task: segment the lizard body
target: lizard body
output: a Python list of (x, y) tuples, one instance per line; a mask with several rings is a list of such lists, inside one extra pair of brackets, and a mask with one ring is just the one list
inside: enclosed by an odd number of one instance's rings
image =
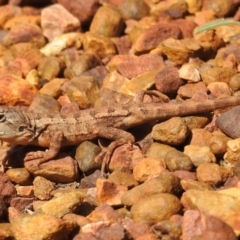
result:
[(204, 101), (200, 102), (189, 100), (179, 103), (163, 103), (159, 104), (153, 103), (136, 103), (132, 102), (123, 106), (109, 107), (100, 107), (81, 110), (77, 113), (70, 115), (57, 114), (53, 115), (23, 112), (11, 107), (0, 106), (0, 140), (8, 142), (12, 144), (25, 145), (37, 145), (50, 148), (48, 152), (31, 152), (26, 155), (25, 161), (41, 158), (40, 162), (45, 162), (55, 157), (58, 153), (61, 146), (73, 145), (98, 137), (102, 137), (118, 141), (118, 144), (112, 144), (112, 149), (121, 143), (128, 142), (134, 143), (134, 136), (125, 130), (137, 125), (156, 120), (165, 120), (175, 116), (183, 116), (212, 111), (216, 109), (240, 105), (240, 97), (230, 97)]

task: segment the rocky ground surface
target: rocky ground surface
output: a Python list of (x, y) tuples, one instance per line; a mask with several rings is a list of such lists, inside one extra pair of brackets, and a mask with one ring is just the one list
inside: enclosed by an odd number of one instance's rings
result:
[[(130, 130), (140, 144), (119, 146), (113, 153), (107, 178), (101, 177), (100, 165), (95, 162), (95, 158), (107, 143), (102, 139), (84, 142), (70, 148), (62, 149), (57, 158), (38, 166), (34, 161), (22, 163), (27, 152), (40, 149), (29, 146), (10, 146), (6, 143), (1, 143), (0, 160), (9, 154), (8, 165), (5, 172), (0, 172), (0, 240), (70, 240), (96, 240), (153, 240), (157, 239), (170, 240), (182, 239), (187, 240), (235, 240), (240, 236), (240, 141), (239, 106), (225, 113), (228, 109), (219, 110), (209, 113), (183, 117), (176, 117), (163, 122), (146, 124)], [(51, 1), (1, 0), (0, 12), (0, 105), (15, 106), (25, 111), (36, 111), (42, 113), (73, 113), (81, 109), (99, 106), (98, 95), (100, 89), (107, 88), (127, 95), (133, 99), (139, 91), (151, 89), (161, 92), (162, 101), (182, 101), (189, 99), (201, 101), (240, 94), (240, 27), (237, 21), (240, 19), (239, 0), (77, 0), (73, 1), (57, 0)], [(222, 18), (229, 18), (237, 22), (230, 24), (226, 20), (211, 27), (207, 23)], [(144, 102), (159, 101), (156, 97), (145, 96)], [(220, 131), (215, 124), (216, 117), (222, 114), (217, 120)], [(110, 97), (106, 94), (105, 98), (108, 102)]]

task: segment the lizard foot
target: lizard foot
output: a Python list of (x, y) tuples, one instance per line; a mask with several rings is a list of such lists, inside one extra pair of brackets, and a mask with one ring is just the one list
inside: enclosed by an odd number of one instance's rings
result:
[(31, 152), (27, 153), (24, 159), (24, 162), (33, 161), (33, 160), (37, 160), (39, 161), (38, 164), (39, 165), (49, 160), (49, 159), (46, 158), (47, 154), (47, 152), (41, 151), (37, 151), (35, 152)]
[(101, 153), (98, 154), (95, 159), (95, 162), (100, 162), (102, 160), (101, 172), (104, 176), (105, 173), (105, 170), (107, 170), (109, 169), (108, 165), (109, 166), (111, 159), (111, 157), (115, 149), (120, 146), (127, 143), (125, 139), (118, 139), (120, 140), (113, 141), (109, 146), (104, 149), (102, 149)]

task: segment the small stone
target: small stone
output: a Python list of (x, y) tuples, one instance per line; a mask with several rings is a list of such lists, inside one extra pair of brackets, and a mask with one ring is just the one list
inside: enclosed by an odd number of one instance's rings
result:
[(233, 6), (232, 7), (232, 2), (228, 0), (223, 2), (220, 0), (215, 1), (213, 0), (209, 0), (205, 2), (204, 1), (202, 8), (202, 10), (209, 10), (209, 9), (213, 10), (216, 15), (220, 18), (225, 16), (226, 15), (231, 11)]
[(12, 168), (14, 169), (9, 169), (6, 173), (8, 177), (9, 177), (11, 181), (17, 184), (22, 185), (30, 185), (32, 182), (32, 178), (29, 172), (24, 168)]
[(67, 82), (67, 79), (63, 78), (55, 78), (45, 84), (44, 85), (39, 91), (40, 94), (43, 94), (48, 95), (54, 98), (56, 98), (60, 95), (61, 91), (61, 89), (60, 91), (62, 85)]
[(169, 151), (165, 156), (164, 160), (167, 167), (170, 171), (185, 170), (189, 171), (193, 168), (193, 164), (190, 158), (185, 154), (177, 150), (171, 150), (173, 151)]
[(236, 73), (237, 72), (233, 69), (221, 67), (215, 67), (208, 69), (204, 71), (201, 71), (200, 74), (203, 82), (207, 85), (211, 83), (212, 82), (224, 82), (228, 84), (230, 84), (229, 83), (231, 79)]
[(185, 63), (187, 64), (183, 64), (179, 70), (179, 77), (186, 80), (193, 82), (199, 82), (201, 79), (198, 69), (192, 64), (190, 63)]
[(155, 81), (156, 89), (161, 92), (167, 94), (171, 94), (176, 93), (178, 89), (183, 83), (183, 82), (180, 78), (178, 71), (179, 70), (175, 67), (167, 66), (160, 71), (159, 71), (155, 77)]
[(99, 205), (107, 204), (113, 206), (118, 206), (122, 204), (121, 199), (122, 195), (127, 191), (127, 187), (122, 185), (117, 185), (108, 180), (104, 179), (98, 179), (96, 184), (97, 188), (97, 195), (96, 195)]
[(239, 160), (240, 144), (240, 138), (236, 138), (238, 139), (230, 140), (227, 143), (227, 150), (223, 157), (225, 162), (231, 165), (232, 166), (234, 166), (238, 164)]
[(191, 116), (182, 117), (182, 119), (187, 125), (190, 130), (198, 128), (204, 128), (210, 121), (212, 116), (210, 116), (212, 115), (208, 113), (206, 114), (202, 114)]
[(196, 237), (200, 240), (208, 239), (209, 240), (219, 240), (223, 239), (236, 240), (237, 238), (233, 230), (230, 226), (220, 219), (216, 217), (207, 215), (198, 211), (194, 210), (187, 210), (184, 214), (182, 226), (182, 235), (183, 239), (193, 239)]
[(208, 184), (207, 183), (193, 180), (188, 179), (190, 180), (181, 180), (181, 184), (182, 188), (186, 191), (191, 189), (202, 190), (213, 190), (213, 188)]
[(201, 46), (196, 42), (192, 39), (188, 39), (178, 40), (171, 38), (162, 41), (161, 46), (162, 51), (168, 58), (170, 60), (178, 64), (182, 64), (186, 63), (193, 54), (197, 52), (201, 49)]
[(159, 141), (165, 144), (174, 145), (179, 145), (183, 143), (186, 139), (189, 133), (189, 130), (187, 126), (184, 122), (180, 117), (175, 117), (163, 122), (159, 123), (154, 126), (151, 133), (152, 138), (156, 141)]
[(132, 188), (138, 185), (138, 183), (134, 178), (132, 174), (125, 172), (117, 170), (115, 170), (108, 176), (108, 180), (112, 182), (117, 185), (123, 185), (127, 187), (128, 188)]
[(82, 203), (84, 198), (84, 194), (77, 190), (73, 190), (71, 191), (63, 194), (50, 200), (38, 208), (35, 212), (45, 214), (52, 216), (60, 218), (64, 216), (65, 214), (70, 213), (74, 213)]
[(240, 111), (240, 106), (238, 106), (222, 114), (217, 118), (216, 123), (217, 127), (227, 135), (232, 138), (239, 138), (240, 136), (240, 125), (238, 119), (238, 118)]
[(41, 164), (41, 167), (39, 167), (39, 162), (38, 160), (34, 160), (26, 162), (25, 161), (25, 166), (27, 170), (31, 173), (35, 175), (41, 176), (51, 181), (65, 183), (69, 183), (74, 181), (79, 178), (78, 177), (78, 170), (76, 161), (70, 157), (65, 155), (66, 154), (59, 154), (58, 158), (53, 159), (47, 162)]
[(101, 148), (95, 144), (89, 141), (84, 141), (78, 146), (76, 150), (75, 159), (77, 160), (78, 164), (79, 167), (82, 172), (87, 172), (89, 171), (100, 167), (100, 163), (97, 163), (95, 160), (96, 156), (101, 152)]
[(145, 157), (153, 157), (160, 158), (164, 158), (166, 154), (170, 151), (175, 150), (175, 148), (171, 147), (171, 146), (155, 142), (154, 143), (153, 142), (147, 151), (145, 155), (147, 156)]
[(99, 89), (97, 80), (93, 77), (89, 76), (82, 76), (78, 77), (75, 77), (71, 79), (68, 83), (66, 87), (66, 93), (69, 98), (72, 102), (76, 102), (82, 109), (88, 108), (93, 106), (98, 97), (98, 93)]
[(125, 20), (126, 19), (132, 19), (139, 20), (144, 17), (148, 15), (150, 10), (148, 5), (145, 1), (141, 0), (124, 0), (120, 2), (119, 7), (120, 10)]
[(87, 216), (88, 217), (86, 218), (92, 222), (106, 221), (110, 221), (112, 223), (120, 223), (122, 219), (121, 218), (119, 214), (118, 214), (116, 210), (115, 210), (110, 206), (107, 204), (105, 204), (98, 207)]
[(196, 174), (195, 172), (191, 172), (184, 170), (176, 170), (178, 171), (175, 171), (172, 173), (180, 179), (183, 180), (197, 180)]
[(230, 79), (229, 86), (234, 92), (239, 90), (240, 88), (240, 74), (238, 73), (236, 74)]
[(96, 33), (102, 35), (106, 37), (114, 37), (118, 36), (122, 33), (123, 27), (123, 20), (121, 15), (119, 11), (109, 5), (110, 6), (107, 5), (100, 7), (95, 14), (90, 26), (90, 32)]
[(6, 239), (13, 239), (14, 237), (12, 232), (11, 225), (10, 223), (0, 223), (0, 236), (3, 240)]
[(165, 23), (166, 24), (158, 23), (160, 24), (155, 24), (151, 26), (140, 35), (134, 44), (134, 50), (137, 52), (146, 52), (151, 50), (155, 48), (164, 40), (170, 38), (179, 39), (182, 37), (182, 33), (180, 28), (176, 25)]
[(206, 146), (200, 147), (201, 146), (187, 145), (184, 149), (184, 154), (185, 154), (190, 157), (191, 160), (194, 166), (197, 167), (201, 164), (204, 163), (214, 163), (216, 162), (216, 158), (214, 154), (211, 151), (210, 147)]
[(180, 87), (179, 88), (177, 92), (180, 97), (185, 98), (191, 98), (195, 95), (199, 93), (207, 93), (208, 90), (206, 86), (203, 82), (199, 82), (195, 83), (189, 83)]
[(78, 225), (79, 226), (81, 227), (85, 225), (90, 223), (90, 222), (86, 217), (72, 213), (67, 213), (69, 214), (64, 215), (62, 219), (70, 220), (76, 222)]
[(150, 179), (142, 184), (133, 188), (125, 193), (124, 194), (121, 199), (123, 204), (127, 206), (130, 206), (141, 199), (154, 194), (163, 193), (171, 193), (175, 194), (181, 191), (180, 183), (180, 179), (177, 177), (171, 174), (165, 173), (163, 175), (163, 173), (158, 176), (154, 178)]
[(43, 214), (37, 214), (31, 215), (25, 214), (21, 214), (12, 219), (11, 224), (13, 234), (16, 240), (29, 239), (43, 239), (62, 240), (66, 239), (69, 235), (77, 226), (75, 222), (66, 220), (62, 220), (58, 218)]
[(103, 58), (117, 54), (116, 53), (116, 48), (114, 43), (110, 39), (99, 34), (88, 32), (86, 32), (83, 37), (83, 47), (85, 51), (91, 50), (93, 52), (98, 56), (101, 58)]
[(96, 236), (98, 236), (98, 239), (101, 240), (109, 239), (120, 240), (124, 239), (125, 233), (124, 234), (124, 229), (122, 225), (117, 223), (115, 223), (108, 227), (105, 227), (101, 228), (97, 231)]
[(66, 48), (75, 47), (76, 49), (80, 48), (82, 44), (82, 40), (83, 36), (81, 33), (77, 32), (72, 32), (70, 33), (66, 33), (56, 37), (50, 42), (40, 49), (40, 52), (46, 56), (53, 56), (57, 55), (63, 50)]
[(44, 36), (43, 36), (41, 28), (37, 25), (32, 23), (21, 23), (11, 28), (11, 30), (6, 34), (2, 40), (3, 44), (6, 46), (8, 46), (23, 42), (29, 42), (33, 44), (38, 47), (41, 47), (45, 45), (46, 43)]
[(80, 29), (80, 21), (65, 9), (62, 5), (58, 4), (53, 4), (41, 10), (41, 26), (43, 30), (43, 35), (51, 42), (54, 38), (59, 36), (64, 33), (69, 32), (71, 32)]
[(200, 2), (197, 0), (185, 0), (185, 1), (187, 4), (188, 8), (188, 12), (193, 14), (200, 11), (202, 6), (202, 2), (200, 0)]
[(61, 64), (60, 60), (56, 57), (45, 57), (47, 58), (42, 58), (38, 67), (38, 72), (42, 79), (47, 80), (51, 80), (57, 77), (59, 74), (61, 70)]
[(14, 197), (11, 199), (10, 206), (16, 210), (17, 210), (17, 215), (21, 212), (25, 211), (29, 209), (31, 210), (31, 207), (33, 203), (34, 198), (32, 197), (33, 198), (25, 197)]
[(198, 180), (202, 182), (208, 183), (209, 185), (216, 186), (226, 181), (228, 177), (230, 177), (232, 176), (232, 172), (231, 168), (223, 166), (219, 166), (218, 164), (212, 163), (202, 163), (197, 169), (196, 171)]
[(133, 171), (133, 175), (136, 181), (140, 182), (144, 182), (148, 179), (152, 177), (160, 174), (165, 171), (166, 167), (163, 159), (159, 158), (147, 157), (149, 158), (144, 158), (134, 166)]
[[(71, 78), (79, 76), (91, 69), (99, 65), (101, 65), (101, 63), (97, 57), (95, 55), (86, 53), (87, 54), (83, 54), (77, 58), (79, 59), (75, 61), (67, 68), (66, 68), (64, 72), (64, 76), (71, 79)], [(86, 73), (85, 75), (87, 75)], [(90, 75), (89, 73), (88, 75)]]
[(34, 195), (33, 186), (21, 186), (17, 185), (15, 186), (17, 193), (17, 195), (21, 197), (31, 198), (35, 196)]
[(34, 193), (35, 197), (36, 197), (41, 200), (48, 200), (52, 198), (51, 193), (54, 189), (54, 184), (46, 179), (42, 177), (38, 176), (34, 179), (33, 183)]
[(236, 235), (239, 235), (240, 231), (239, 225), (237, 223), (240, 216), (239, 215), (240, 210), (239, 193), (240, 193), (238, 188), (230, 188), (228, 189), (219, 191), (215, 191), (190, 190), (186, 191), (181, 198), (181, 202), (186, 210), (197, 210), (207, 215), (216, 217), (220, 219), (227, 224), (232, 227)]
[(100, 170), (96, 170), (95, 172), (89, 175), (82, 178), (80, 184), (81, 188), (85, 189), (92, 188), (96, 187), (96, 183), (97, 179), (101, 177), (102, 175), (101, 171)]
[(139, 75), (146, 72), (156, 71), (157, 70), (158, 71), (164, 67), (166, 65), (165, 64), (162, 57), (151, 54), (143, 54), (145, 55), (140, 55), (139, 57), (126, 60), (127, 61), (124, 61), (117, 66), (117, 71), (122, 75), (130, 79)]
[(181, 208), (181, 206), (180, 202), (178, 198), (171, 194), (167, 193), (157, 193), (159, 194), (155, 194), (148, 196), (147, 196), (141, 199), (132, 205), (131, 209), (131, 213), (135, 222), (145, 221), (155, 223), (160, 221), (169, 219), (171, 216), (179, 212)]
[(207, 87), (211, 94), (215, 97), (222, 97), (220, 96), (228, 97), (226, 96), (230, 97), (231, 95), (231, 91), (227, 83), (223, 82), (213, 82), (209, 84), (208, 85)]
[(18, 6), (13, 5), (9, 4), (10, 5), (5, 5), (0, 7), (0, 25), (2, 28), (7, 21), (15, 16), (21, 15), (22, 13), (22, 9)]

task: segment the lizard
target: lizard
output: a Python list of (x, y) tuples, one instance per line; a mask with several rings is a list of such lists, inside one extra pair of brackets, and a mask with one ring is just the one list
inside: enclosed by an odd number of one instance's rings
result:
[(84, 141), (96, 138), (101, 137), (113, 140), (108, 147), (97, 156), (97, 160), (103, 157), (102, 171), (104, 171), (105, 166), (110, 160), (111, 155), (116, 147), (125, 143), (134, 143), (134, 136), (126, 130), (138, 125), (157, 120), (162, 121), (177, 116), (184, 116), (212, 111), (218, 109), (240, 105), (240, 96), (231, 96), (228, 97), (202, 101), (188, 100), (178, 103), (171, 102), (165, 103), (139, 103), (131, 101), (123, 105), (95, 107), (81, 110), (75, 113), (66, 115), (62, 114), (51, 114), (33, 113), (20, 111), (13, 107), (0, 106), (0, 140), (5, 141), (11, 144), (20, 145), (35, 145), (48, 148), (48, 151), (42, 151), (30, 152), (26, 154), (24, 161), (39, 159), (39, 165), (56, 157), (62, 146), (75, 145)]

